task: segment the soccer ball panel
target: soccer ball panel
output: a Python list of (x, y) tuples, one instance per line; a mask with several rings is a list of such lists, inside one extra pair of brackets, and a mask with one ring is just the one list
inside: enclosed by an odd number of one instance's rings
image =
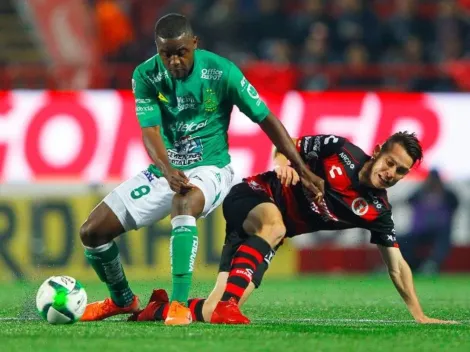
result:
[(50, 285), (60, 287), (58, 286), (65, 288), (67, 292), (71, 291), (75, 288), (76, 282), (77, 281), (73, 278), (68, 276), (55, 276), (48, 279)]
[(37, 293), (36, 300), (36, 306), (41, 316), (51, 324), (59, 324), (72, 323), (80, 319), (84, 312), (87, 302), (87, 295), (81, 284), (71, 277), (65, 276), (55, 276), (47, 279), (40, 287)]
[(74, 314), (76, 318), (76, 320), (80, 318), (83, 314), (87, 304), (87, 297), (86, 293), (84, 289), (80, 287), (80, 288), (72, 290), (68, 296), (67, 297), (67, 302), (66, 306), (69, 311), (74, 312)]
[(70, 317), (71, 316), (67, 316), (59, 311), (52, 307), (48, 310), (46, 320), (52, 324), (65, 324), (72, 323), (76, 320), (75, 319)]
[(49, 285), (48, 280), (46, 280), (40, 287), (37, 293), (36, 300), (36, 304), (38, 311), (42, 311), (48, 304), (52, 305), (52, 301), (54, 296), (55, 296), (56, 291), (53, 287)]

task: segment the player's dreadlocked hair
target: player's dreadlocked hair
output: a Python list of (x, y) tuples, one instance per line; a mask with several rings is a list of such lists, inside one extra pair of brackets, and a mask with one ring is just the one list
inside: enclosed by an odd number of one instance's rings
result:
[(389, 137), (383, 145), (381, 150), (387, 151), (396, 143), (400, 144), (404, 148), (408, 154), (412, 159), (414, 164), (417, 162), (421, 162), (423, 157), (423, 152), (422, 147), (415, 133), (411, 133), (407, 131), (398, 132)]
[(170, 13), (160, 18), (157, 22), (155, 26), (155, 38), (159, 37), (165, 39), (169, 39), (176, 38), (184, 34), (192, 36), (193, 32), (191, 25), (185, 16), (175, 13)]

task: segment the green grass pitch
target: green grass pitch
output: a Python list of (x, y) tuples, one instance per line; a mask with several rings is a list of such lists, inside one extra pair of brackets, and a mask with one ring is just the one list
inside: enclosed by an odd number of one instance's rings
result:
[[(418, 325), (413, 322), (389, 279), (385, 274), (376, 276), (315, 276), (282, 280), (267, 278), (260, 289), (256, 291), (243, 310), (253, 321), (250, 326), (220, 326), (198, 323), (185, 327), (167, 327), (160, 323), (127, 323), (124, 318), (95, 323), (79, 323), (67, 326), (52, 326), (38, 319), (34, 306), (35, 294), (38, 284), (2, 284), (0, 294), (0, 351), (66, 352), (71, 351), (113, 351), (162, 351), (221, 351), (310, 351), (470, 351), (470, 276), (442, 276), (438, 278), (416, 278), (416, 286), (426, 313), (433, 317), (463, 321), (461, 325)], [(105, 298), (106, 288), (98, 283), (85, 283), (89, 301)], [(132, 287), (145, 303), (152, 288), (159, 285), (151, 282), (133, 283)], [(194, 281), (194, 295), (205, 296), (212, 289), (212, 281)], [(169, 287), (168, 281), (159, 286)]]

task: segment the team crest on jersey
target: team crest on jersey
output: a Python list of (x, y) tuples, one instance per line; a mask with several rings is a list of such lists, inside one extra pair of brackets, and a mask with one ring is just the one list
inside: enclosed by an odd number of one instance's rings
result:
[(204, 97), (204, 103), (203, 101), (205, 111), (210, 112), (212, 112), (216, 110), (218, 106), (217, 101), (216, 93), (211, 89), (210, 88), (205, 90)]
[(360, 197), (357, 198), (353, 200), (351, 207), (355, 215), (361, 216), (365, 215), (367, 213), (369, 206), (367, 202), (364, 198)]

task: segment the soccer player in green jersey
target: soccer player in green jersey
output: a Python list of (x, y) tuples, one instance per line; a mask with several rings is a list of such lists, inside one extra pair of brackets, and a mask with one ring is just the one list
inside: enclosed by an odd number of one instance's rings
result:
[(233, 176), (228, 149), (228, 128), (232, 109), (235, 104), (246, 116), (261, 127), (275, 145), (290, 161), (297, 170), (305, 187), (320, 199), (323, 194), (323, 181), (310, 172), (300, 157), (290, 137), (282, 124), (269, 110), (255, 89), (232, 62), (213, 53), (196, 48), (198, 40), (185, 16), (170, 13), (159, 20), (155, 28), (155, 37), (158, 54), (139, 65), (134, 71), (132, 83), (136, 106), (136, 114), (141, 127), (144, 144), (153, 164), (139, 174), (123, 183), (111, 192), (92, 212), (80, 230), (80, 236), (85, 249), (85, 255), (101, 280), (106, 283), (111, 297), (103, 301), (91, 303), (86, 309), (81, 321), (101, 320), (114, 315), (136, 312), (139, 308), (139, 301), (130, 288), (125, 275), (114, 238), (127, 231), (147, 226), (171, 214), (172, 232), (170, 248), (173, 287), (170, 307), (165, 323), (169, 325), (183, 325), (191, 323), (191, 314), (186, 304), (188, 298), (198, 243), (196, 219), (205, 217), (220, 205), (232, 186)]

